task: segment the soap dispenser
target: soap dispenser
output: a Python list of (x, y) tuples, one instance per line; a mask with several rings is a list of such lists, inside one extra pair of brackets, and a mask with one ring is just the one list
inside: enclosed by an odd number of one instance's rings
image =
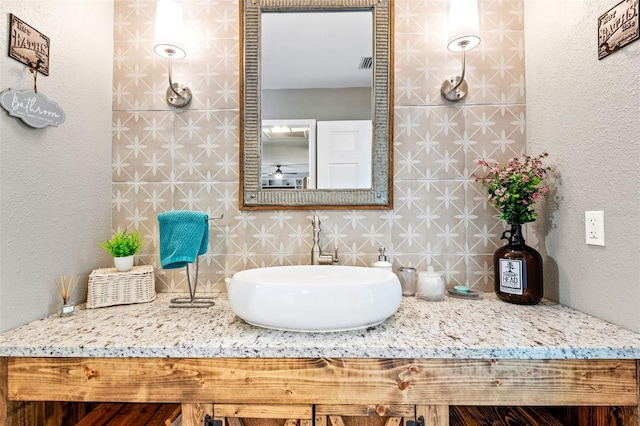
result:
[(392, 268), (392, 264), (387, 260), (387, 255), (386, 257), (385, 252), (386, 250), (384, 246), (380, 246), (379, 248), (379, 252), (378, 261), (374, 262), (373, 267), (382, 269), (387, 270), (391, 272), (393, 272)]

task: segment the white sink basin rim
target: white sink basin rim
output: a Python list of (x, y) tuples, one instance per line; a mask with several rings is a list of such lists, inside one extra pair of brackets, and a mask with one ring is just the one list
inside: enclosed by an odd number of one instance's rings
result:
[(394, 273), (380, 269), (350, 266), (324, 265), (299, 265), (251, 269), (238, 272), (227, 283), (228, 296), (231, 309), (241, 318), (251, 324), (263, 327), (294, 331), (321, 332), (339, 331), (366, 328), (380, 324), (396, 312), (402, 299), (400, 282)]

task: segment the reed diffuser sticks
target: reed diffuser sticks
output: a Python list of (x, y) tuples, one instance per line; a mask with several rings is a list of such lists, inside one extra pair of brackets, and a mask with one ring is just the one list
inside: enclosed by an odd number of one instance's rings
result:
[(54, 279), (54, 282), (59, 293), (63, 300), (63, 304), (66, 305), (69, 299), (73, 293), (78, 282), (80, 277), (78, 276), (73, 283), (73, 275), (69, 275), (68, 280), (62, 274), (60, 277), (60, 283)]

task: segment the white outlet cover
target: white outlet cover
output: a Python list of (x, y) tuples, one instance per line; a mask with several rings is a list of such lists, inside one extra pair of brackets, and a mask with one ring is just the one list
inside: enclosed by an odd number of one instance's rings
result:
[(585, 236), (586, 244), (588, 245), (605, 246), (604, 215), (604, 211), (585, 211)]

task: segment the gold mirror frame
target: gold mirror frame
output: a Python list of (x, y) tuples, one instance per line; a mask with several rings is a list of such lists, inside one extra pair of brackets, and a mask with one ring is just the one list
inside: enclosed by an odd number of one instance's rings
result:
[[(240, 87), (241, 96), (240, 109), (240, 209), (247, 210), (304, 209), (392, 209), (393, 172), (392, 168), (393, 158), (393, 0), (240, 0), (240, 10), (242, 26), (240, 62), (241, 66)], [(260, 43), (261, 11), (273, 12), (282, 11), (311, 11), (369, 10), (373, 11), (374, 29), (373, 94), (372, 189), (297, 189), (261, 189), (260, 154), (261, 150), (260, 141), (261, 126)]]

